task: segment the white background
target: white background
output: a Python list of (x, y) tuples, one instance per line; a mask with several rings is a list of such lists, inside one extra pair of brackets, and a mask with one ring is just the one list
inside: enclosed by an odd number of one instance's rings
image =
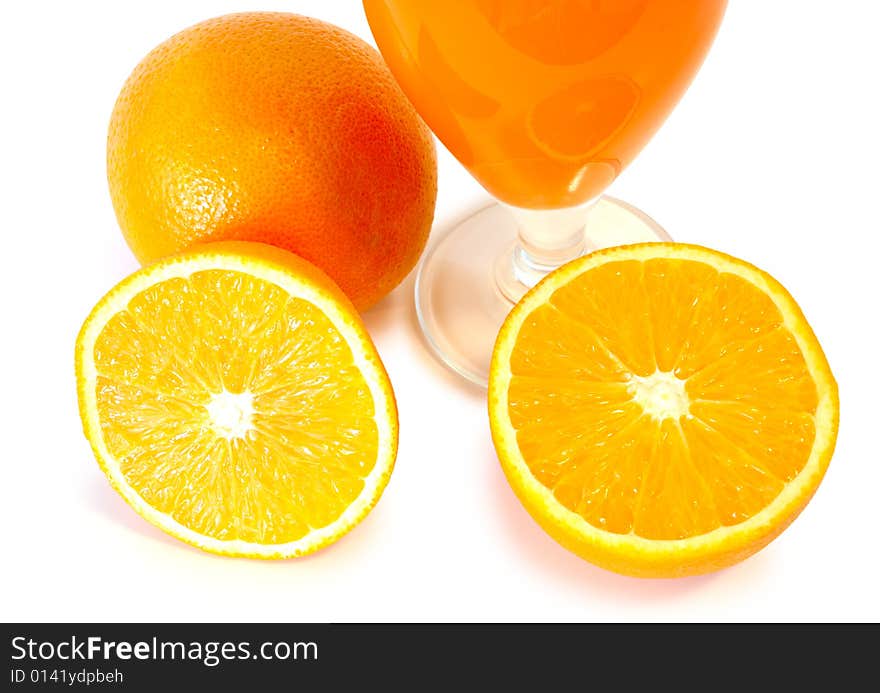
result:
[[(140, 519), (105, 482), (79, 429), (73, 365), (73, 342), (81, 322), (102, 293), (137, 267), (116, 226), (104, 176), (105, 134), (114, 98), (130, 70), (148, 50), (178, 30), (210, 16), (246, 9), (292, 10), (334, 22), (371, 41), (360, 3), (353, 0), (182, 1), (5, 3), (0, 29), (0, 217), (2, 281), (0, 504), (3, 531), (0, 616), (4, 620), (878, 620), (880, 477), (878, 188), (878, 89), (880, 5), (866, 0), (831, 2), (732, 0), (719, 37), (699, 77), (662, 130), (610, 191), (656, 217), (676, 239), (715, 247), (756, 263), (776, 276), (795, 295), (822, 342), (840, 385), (842, 413), (838, 447), (825, 481), (809, 507), (786, 533), (756, 557), (716, 575), (673, 581), (643, 581), (616, 576), (589, 565), (555, 544), (525, 513), (504, 480), (490, 442), (483, 392), (467, 387), (434, 361), (419, 339), (411, 303), (412, 277), (365, 317), (396, 388), (402, 438), (396, 470), (381, 502), (363, 523), (339, 543), (305, 560), (268, 563), (214, 557), (179, 543)], [(441, 147), (436, 230), (486, 198), (466, 172)]]

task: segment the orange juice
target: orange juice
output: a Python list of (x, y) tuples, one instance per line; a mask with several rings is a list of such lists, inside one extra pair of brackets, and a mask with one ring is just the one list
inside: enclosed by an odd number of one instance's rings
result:
[(536, 209), (574, 206), (597, 196), (642, 149), (683, 94), (703, 60), (723, 15), (727, 0), (363, 0), (377, 44), (402, 87), (435, 134), (488, 191), (507, 204)]

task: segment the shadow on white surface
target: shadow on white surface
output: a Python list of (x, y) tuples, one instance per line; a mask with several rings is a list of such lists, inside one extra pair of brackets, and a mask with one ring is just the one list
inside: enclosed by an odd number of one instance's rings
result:
[(536, 567), (551, 579), (575, 592), (581, 591), (595, 597), (598, 593), (609, 599), (635, 606), (672, 601), (706, 591), (715, 590), (719, 583), (736, 573), (736, 582), (742, 587), (762, 581), (767, 572), (766, 551), (741, 564), (715, 573), (692, 577), (668, 579), (647, 579), (622, 576), (590, 564), (561, 546), (536, 523), (521, 504), (507, 482), (491, 446), (487, 446), (487, 484), (493, 509), (499, 517), (498, 523), (507, 542), (532, 568)]
[(408, 308), (407, 299), (411, 298), (414, 282), (415, 272), (413, 271), (386, 297), (363, 313), (362, 317), (372, 338), (378, 341), (391, 335), (395, 330), (397, 325), (401, 320), (402, 313)]

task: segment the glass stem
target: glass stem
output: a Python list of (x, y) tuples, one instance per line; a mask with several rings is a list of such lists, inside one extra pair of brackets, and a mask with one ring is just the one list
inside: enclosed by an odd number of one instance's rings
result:
[(556, 209), (525, 209), (502, 204), (515, 218), (518, 226), (518, 240), (496, 265), (496, 283), (502, 294), (514, 304), (549, 272), (583, 254), (586, 249), (586, 226), (590, 212), (598, 198), (578, 206)]

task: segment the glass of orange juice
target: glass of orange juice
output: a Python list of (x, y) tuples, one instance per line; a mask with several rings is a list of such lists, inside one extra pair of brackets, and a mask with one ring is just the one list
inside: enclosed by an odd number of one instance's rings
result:
[(727, 0), (363, 0), (368, 20), (379, 48), (398, 82), (437, 137), (497, 201), (468, 217), (435, 242), (420, 267), (416, 283), (417, 314), (429, 344), (445, 363), (472, 382), (485, 386), (493, 344), (502, 321), (515, 302), (546, 273), (585, 252), (612, 245), (669, 239), (661, 227), (642, 211), (602, 193), (653, 136), (695, 76), (721, 23)]

